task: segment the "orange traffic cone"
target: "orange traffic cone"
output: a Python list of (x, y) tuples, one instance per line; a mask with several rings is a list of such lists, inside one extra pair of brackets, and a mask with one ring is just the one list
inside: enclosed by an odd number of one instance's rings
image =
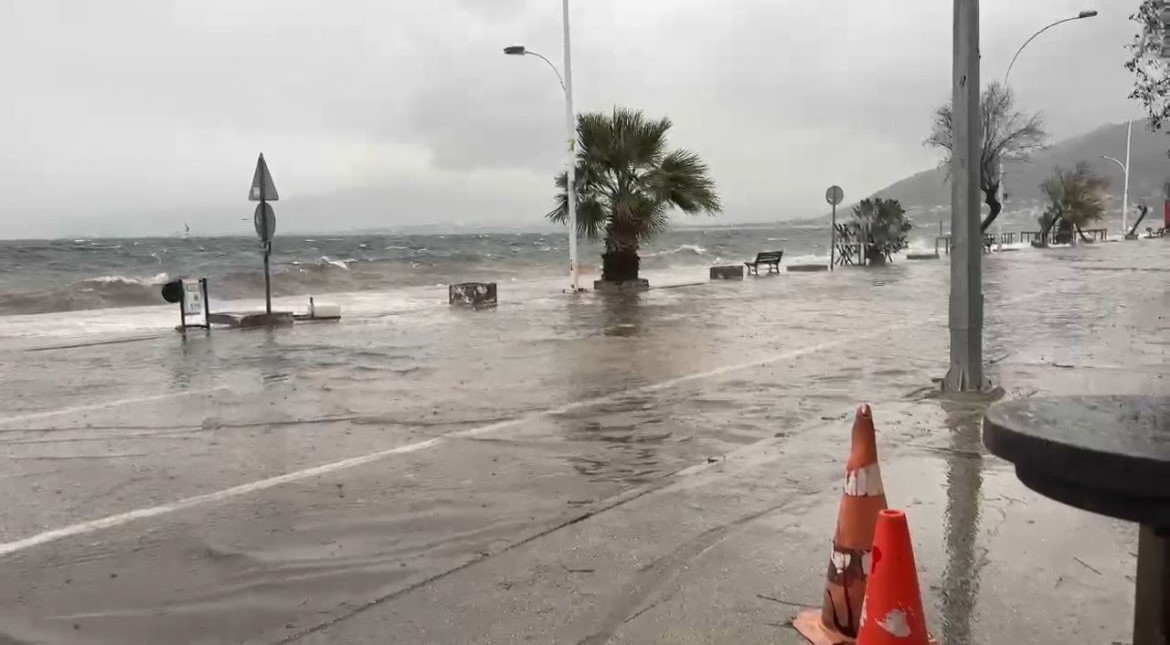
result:
[(864, 604), (861, 629), (856, 645), (927, 645), (933, 642), (927, 631), (912, 545), (905, 513), (897, 510), (882, 510), (878, 519), (873, 554), (872, 571)]
[(878, 515), (887, 505), (878, 464), (875, 431), (870, 406), (864, 405), (858, 409), (852, 431), (851, 453), (847, 464), (843, 495), (828, 569), (825, 596), (822, 609), (803, 610), (793, 622), (797, 630), (814, 645), (835, 645), (852, 642), (857, 636), (860, 626), (871, 552)]

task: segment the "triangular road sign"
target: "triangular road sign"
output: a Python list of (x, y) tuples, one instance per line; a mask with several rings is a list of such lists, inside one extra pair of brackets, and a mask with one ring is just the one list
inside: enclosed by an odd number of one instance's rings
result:
[(275, 185), (264, 158), (263, 154), (261, 153), (258, 160), (249, 195), (249, 201), (276, 201), (279, 199)]

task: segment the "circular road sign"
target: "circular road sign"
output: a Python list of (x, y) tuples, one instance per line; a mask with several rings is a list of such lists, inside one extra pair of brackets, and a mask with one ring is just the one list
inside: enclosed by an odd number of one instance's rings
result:
[(262, 242), (270, 242), (275, 232), (276, 221), (273, 209), (268, 203), (262, 203), (257, 206), (254, 216), (254, 224), (256, 232)]
[(844, 190), (839, 186), (833, 184), (826, 192), (826, 201), (832, 205), (839, 205), (844, 200)]

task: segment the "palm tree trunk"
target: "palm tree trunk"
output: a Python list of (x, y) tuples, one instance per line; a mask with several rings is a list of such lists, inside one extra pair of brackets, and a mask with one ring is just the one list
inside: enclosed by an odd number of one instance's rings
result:
[(639, 244), (637, 235), (633, 232), (617, 229), (612, 227), (607, 231), (606, 244), (606, 250), (602, 257), (602, 280), (608, 282), (620, 282), (637, 280), (639, 276), (640, 259), (638, 255)]
[(985, 202), (989, 208), (989, 212), (987, 216), (983, 221), (981, 225), (981, 232), (985, 233), (998, 216), (1002, 209), (1002, 205), (998, 197), (999, 184), (998, 183), (984, 190)]

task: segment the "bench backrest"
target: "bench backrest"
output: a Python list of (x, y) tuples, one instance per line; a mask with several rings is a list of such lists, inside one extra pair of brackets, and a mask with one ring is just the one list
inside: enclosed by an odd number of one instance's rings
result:
[(757, 254), (755, 262), (760, 263), (776, 262), (782, 260), (783, 251), (779, 251), (775, 252), (761, 252)]

